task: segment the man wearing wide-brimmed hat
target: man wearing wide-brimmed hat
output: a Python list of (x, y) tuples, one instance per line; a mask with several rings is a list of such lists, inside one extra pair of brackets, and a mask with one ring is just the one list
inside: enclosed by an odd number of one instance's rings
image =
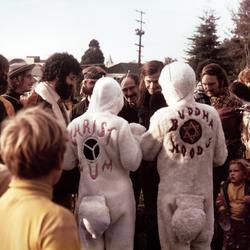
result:
[(28, 64), (24, 61), (26, 60), (16, 58), (12, 60), (8, 63), (10, 64), (9, 69), (9, 75), (8, 73), (9, 81), (8, 90), (4, 96), (13, 106), (16, 113), (20, 109), (24, 106), (23, 105), (20, 100), (21, 95), (25, 93), (30, 91), (32, 87), (35, 82), (35, 80), (32, 74), (32, 70), (35, 65), (36, 64)]

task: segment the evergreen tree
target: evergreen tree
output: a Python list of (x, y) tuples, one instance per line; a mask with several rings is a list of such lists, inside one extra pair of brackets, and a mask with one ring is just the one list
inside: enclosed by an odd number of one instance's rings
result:
[(244, 58), (244, 48), (243, 44), (240, 40), (240, 39), (235, 36), (231, 37), (233, 38), (228, 38), (223, 41), (220, 47), (220, 51), (219, 55), (220, 59), (223, 63), (223, 66), (226, 71), (230, 81), (237, 79), (237, 76), (241, 70), (245, 67), (245, 60), (241, 60)]
[(212, 60), (216, 62), (218, 61), (219, 47), (220, 44), (218, 40), (217, 31), (217, 26), (216, 22), (218, 18), (214, 16), (213, 11), (209, 11), (211, 12), (204, 12), (204, 15), (198, 18), (202, 21), (201, 22), (200, 24), (197, 28), (195, 33), (193, 37), (189, 38), (188, 38), (191, 42), (191, 48), (188, 50), (186, 52), (188, 56), (186, 59), (187, 61), (193, 68), (196, 72), (198, 78), (199, 72), (196, 70), (201, 67), (198, 66), (205, 61), (210, 60)]
[(100, 48), (98, 40), (92, 39), (89, 44), (89, 49), (87, 49), (81, 59), (81, 64), (103, 64), (105, 59), (104, 60), (104, 56)]
[(169, 57), (165, 57), (164, 60), (164, 64), (167, 65), (169, 64), (177, 61), (177, 59)]
[[(239, 49), (244, 49), (242, 50), (241, 50), (242, 58), (240, 64), (240, 65), (244, 65), (246, 67), (250, 67), (250, 0), (243, 0), (240, 2), (240, 6), (238, 12), (233, 14), (233, 19), (235, 26), (235, 28), (233, 32), (234, 36), (234, 39), (238, 39), (239, 45)], [(240, 54), (240, 51), (237, 51), (237, 54)]]

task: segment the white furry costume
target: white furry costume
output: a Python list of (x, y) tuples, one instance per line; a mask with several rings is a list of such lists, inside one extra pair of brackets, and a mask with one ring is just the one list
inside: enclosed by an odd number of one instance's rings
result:
[(129, 171), (135, 171), (138, 167), (142, 158), (140, 143), (135, 138), (131, 131), (140, 134), (139, 127), (131, 129), (127, 121), (120, 117), (116, 116), (123, 106), (123, 95), (119, 84), (112, 78), (105, 77), (97, 81), (92, 95), (89, 107), (86, 113), (72, 121), (68, 127), (72, 144), (68, 149), (65, 156), (65, 160), (64, 169), (70, 169), (79, 163), (81, 173), (81, 177), (79, 187), (79, 205), (78, 218), (80, 234), (84, 249), (103, 250), (104, 246), (106, 250), (133, 250), (133, 244), (135, 217), (135, 204), (132, 186), (129, 176)]
[(169, 107), (158, 110), (151, 119), (149, 129), (143, 136), (141, 143), (143, 151), (143, 158), (147, 160), (151, 160), (158, 156), (157, 166), (160, 178), (158, 197), (158, 220), (160, 239), (162, 250), (183, 250), (185, 249), (206, 250), (210, 249), (210, 244), (213, 233), (213, 212), (212, 167), (215, 165), (222, 165), (226, 159), (227, 153), (224, 136), (219, 116), (217, 112), (214, 108), (204, 104), (196, 103), (193, 98), (193, 93), (195, 85), (195, 75), (191, 67), (184, 63), (176, 62), (169, 65), (165, 66), (161, 73), (160, 80), (159, 79), (163, 94), (169, 106)]

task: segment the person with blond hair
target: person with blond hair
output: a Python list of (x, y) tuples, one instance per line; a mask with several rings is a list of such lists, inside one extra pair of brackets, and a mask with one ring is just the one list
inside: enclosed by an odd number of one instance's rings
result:
[(250, 87), (250, 69), (248, 68), (246, 68), (240, 72), (238, 76), (238, 81), (242, 82), (243, 83), (248, 87)]
[(13, 176), (8, 189), (0, 198), (0, 219), (1, 223), (0, 234), (1, 249), (26, 250), (44, 249), (57, 250), (79, 250), (80, 246), (76, 223), (74, 217), (70, 211), (52, 202), (52, 193), (53, 187), (57, 182), (61, 175), (63, 158), (66, 146), (67, 136), (66, 129), (59, 125), (55, 118), (49, 113), (37, 107), (20, 111), (17, 115), (3, 123), (3, 129), (1, 133), (0, 144), (0, 151), (1, 157)]
[(250, 245), (250, 234), (249, 236), (250, 228), (249, 230), (250, 222), (250, 193), (249, 170), (249, 163), (244, 159), (238, 159), (230, 161), (229, 166), (229, 171), (228, 180), (221, 183), (221, 189), (216, 201), (217, 211), (219, 218), (219, 223), (222, 228), (224, 232), (223, 249), (225, 250), (238, 249), (245, 250), (249, 249)]

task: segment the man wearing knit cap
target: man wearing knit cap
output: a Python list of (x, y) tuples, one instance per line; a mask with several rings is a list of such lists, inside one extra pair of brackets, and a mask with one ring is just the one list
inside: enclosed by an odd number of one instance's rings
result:
[(143, 135), (141, 143), (144, 159), (151, 160), (157, 157), (157, 167), (160, 178), (157, 209), (158, 209), (158, 221), (161, 246), (162, 250), (187, 250), (191, 249), (202, 250), (209, 250), (213, 232), (213, 221), (212, 168), (223, 164), (226, 159), (227, 153), (223, 131), (219, 116), (217, 112), (213, 107), (195, 102), (193, 95), (195, 84), (195, 74), (191, 67), (187, 64), (179, 62), (175, 62), (164, 67), (159, 80), (163, 94), (169, 106), (158, 110), (151, 118), (149, 130)]

